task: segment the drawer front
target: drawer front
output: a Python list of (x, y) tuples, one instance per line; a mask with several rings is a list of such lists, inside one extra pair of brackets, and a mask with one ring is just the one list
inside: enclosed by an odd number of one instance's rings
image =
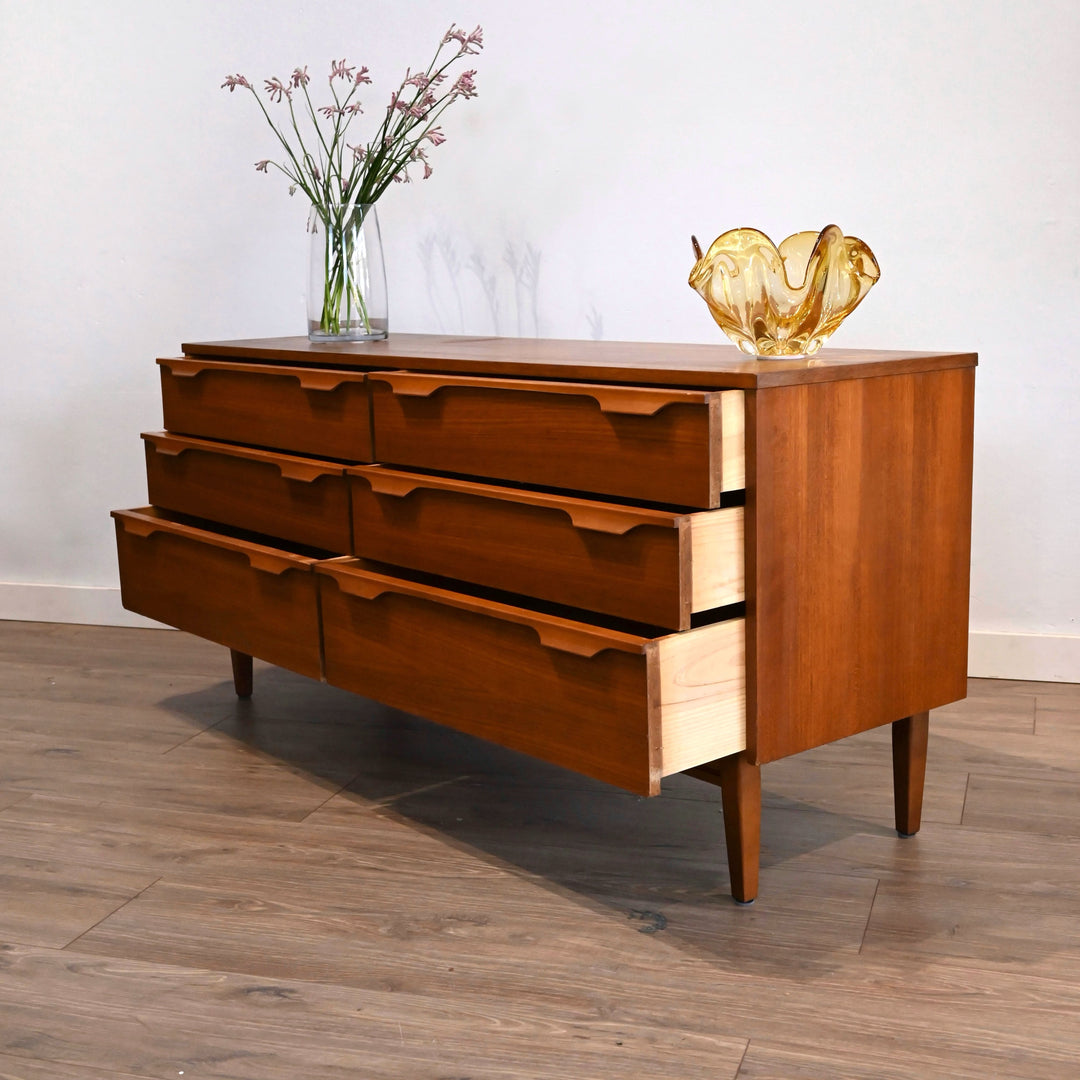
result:
[(368, 393), (363, 373), (184, 359), (160, 360), (164, 425), (171, 432), (353, 462), (371, 462), (372, 450)]
[(741, 619), (659, 639), (646, 639), (364, 571), (348, 560), (318, 564), (327, 679), (332, 684), (642, 794), (657, 794), (661, 777), (745, 748), (745, 685)]
[(149, 501), (156, 506), (338, 554), (351, 552), (348, 489), (342, 465), (157, 433), (144, 434)]
[(743, 600), (743, 509), (739, 507), (687, 515), (385, 469), (378, 465), (349, 468), (355, 553), (366, 558), (661, 627), (687, 630), (692, 613)]
[(743, 438), (743, 395), (741, 391), (703, 392), (688, 390), (433, 375), (403, 372), (382, 372), (369, 375), (376, 453), (380, 461), (397, 466), (408, 466), (680, 506), (709, 508), (718, 506), (721, 492), (744, 487)]
[(321, 677), (320, 640), (316, 585), (312, 559), (226, 537), (173, 522), (151, 508), (131, 511), (114, 511), (123, 605), (129, 610), (313, 678)]

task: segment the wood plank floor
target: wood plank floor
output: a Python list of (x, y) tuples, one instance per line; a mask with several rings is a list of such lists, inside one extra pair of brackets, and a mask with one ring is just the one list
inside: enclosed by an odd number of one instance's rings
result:
[(644, 800), (259, 663), (254, 697), (245, 704), (233, 696), (227, 651), (176, 632), (0, 622), (0, 1080), (287, 1080), (709, 1077), (718, 1080), (1073, 1080), (1080, 1076), (1080, 686), (973, 680), (968, 700), (933, 713), (924, 826), (917, 838), (900, 841), (892, 830), (889, 731), (872, 732), (765, 767), (762, 885), (757, 905), (739, 909), (728, 897), (719, 790), (684, 776), (667, 779), (661, 798)]

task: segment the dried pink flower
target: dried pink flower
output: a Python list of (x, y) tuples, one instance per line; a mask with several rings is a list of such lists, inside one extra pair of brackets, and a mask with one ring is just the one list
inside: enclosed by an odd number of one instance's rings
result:
[(474, 77), (478, 73), (474, 70), (470, 70), (459, 74), (451, 90), (452, 97), (461, 97), (467, 99), (475, 97), (477, 93), (474, 81)]
[(333, 61), (330, 77), (331, 82), (335, 77), (339, 77), (343, 79), (352, 80), (355, 68), (346, 65), (346, 61), (343, 57), (340, 61)]
[(307, 71), (307, 65), (303, 69), (296, 67), (293, 72), (290, 80), (293, 88), (297, 88), (306, 87), (310, 81), (310, 78)]
[(363, 111), (359, 102), (354, 102), (354, 103), (346, 107), (344, 111), (354, 116)]
[(268, 167), (270, 163), (269, 159), (265, 159), (260, 161), (255, 164), (255, 170), (265, 173), (268, 171)]
[(443, 44), (449, 44), (454, 41), (459, 43), (459, 55), (468, 54), (477, 54), (483, 47), (483, 29), (478, 25), (472, 32), (468, 33), (452, 24), (443, 39)]
[(324, 106), (317, 109), (318, 112), (328, 119), (330, 119), (335, 116), (342, 116), (346, 110), (340, 106)]
[(433, 170), (429, 163), (428, 164), (425, 160), (424, 165), (424, 170), (423, 179), (428, 179), (433, 174)]
[(236, 75), (229, 75), (225, 77), (225, 81), (220, 88), (228, 88), (231, 92), (238, 86), (250, 89), (251, 85), (243, 75), (238, 74)]
[(357, 86), (364, 84), (370, 84), (372, 81), (368, 74), (369, 69), (365, 66), (361, 66), (357, 73), (354, 80), (354, 85)]
[(437, 146), (446, 141), (446, 137), (442, 131), (441, 127), (433, 127), (426, 132), (423, 137), (429, 141), (433, 146)]
[(430, 85), (431, 79), (425, 74), (421, 73), (415, 75), (409, 76), (404, 79), (402, 85), (411, 85), (416, 87), (421, 90), (425, 90)]
[(265, 88), (272, 101), (279, 102), (284, 98), (291, 100), (291, 90), (289, 86), (276, 77), (264, 81)]
[(479, 53), (483, 47), (483, 31), (481, 26), (478, 25), (466, 38), (463, 44), (462, 53), (476, 54)]

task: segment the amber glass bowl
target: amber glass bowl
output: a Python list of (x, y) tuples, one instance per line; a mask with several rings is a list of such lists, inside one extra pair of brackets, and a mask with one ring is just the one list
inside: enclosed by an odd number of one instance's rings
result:
[(764, 233), (750, 227), (731, 230), (718, 237), (703, 255), (696, 238), (692, 238), (697, 259), (688, 282), (704, 298), (715, 321), (743, 353), (760, 358), (795, 358), (812, 356), (862, 300), (881, 273), (870, 247), (855, 237), (846, 237), (836, 225), (829, 225), (819, 233), (801, 232), (788, 237), (777, 247)]

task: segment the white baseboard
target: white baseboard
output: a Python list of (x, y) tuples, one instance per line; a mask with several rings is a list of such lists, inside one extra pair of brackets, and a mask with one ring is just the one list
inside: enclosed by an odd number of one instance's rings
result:
[(1016, 633), (972, 632), (969, 636), (969, 675), (973, 677), (1012, 679), (1030, 681), (1080, 683), (1080, 636)]
[[(1080, 636), (979, 632), (969, 634), (969, 675), (974, 677), (1080, 683)], [(119, 588), (0, 582), (0, 619), (136, 627), (165, 628), (161, 624), (122, 609)]]
[(7, 582), (0, 582), (0, 620), (31, 621), (150, 628), (165, 628), (162, 624), (126, 610), (121, 605), (119, 588)]

